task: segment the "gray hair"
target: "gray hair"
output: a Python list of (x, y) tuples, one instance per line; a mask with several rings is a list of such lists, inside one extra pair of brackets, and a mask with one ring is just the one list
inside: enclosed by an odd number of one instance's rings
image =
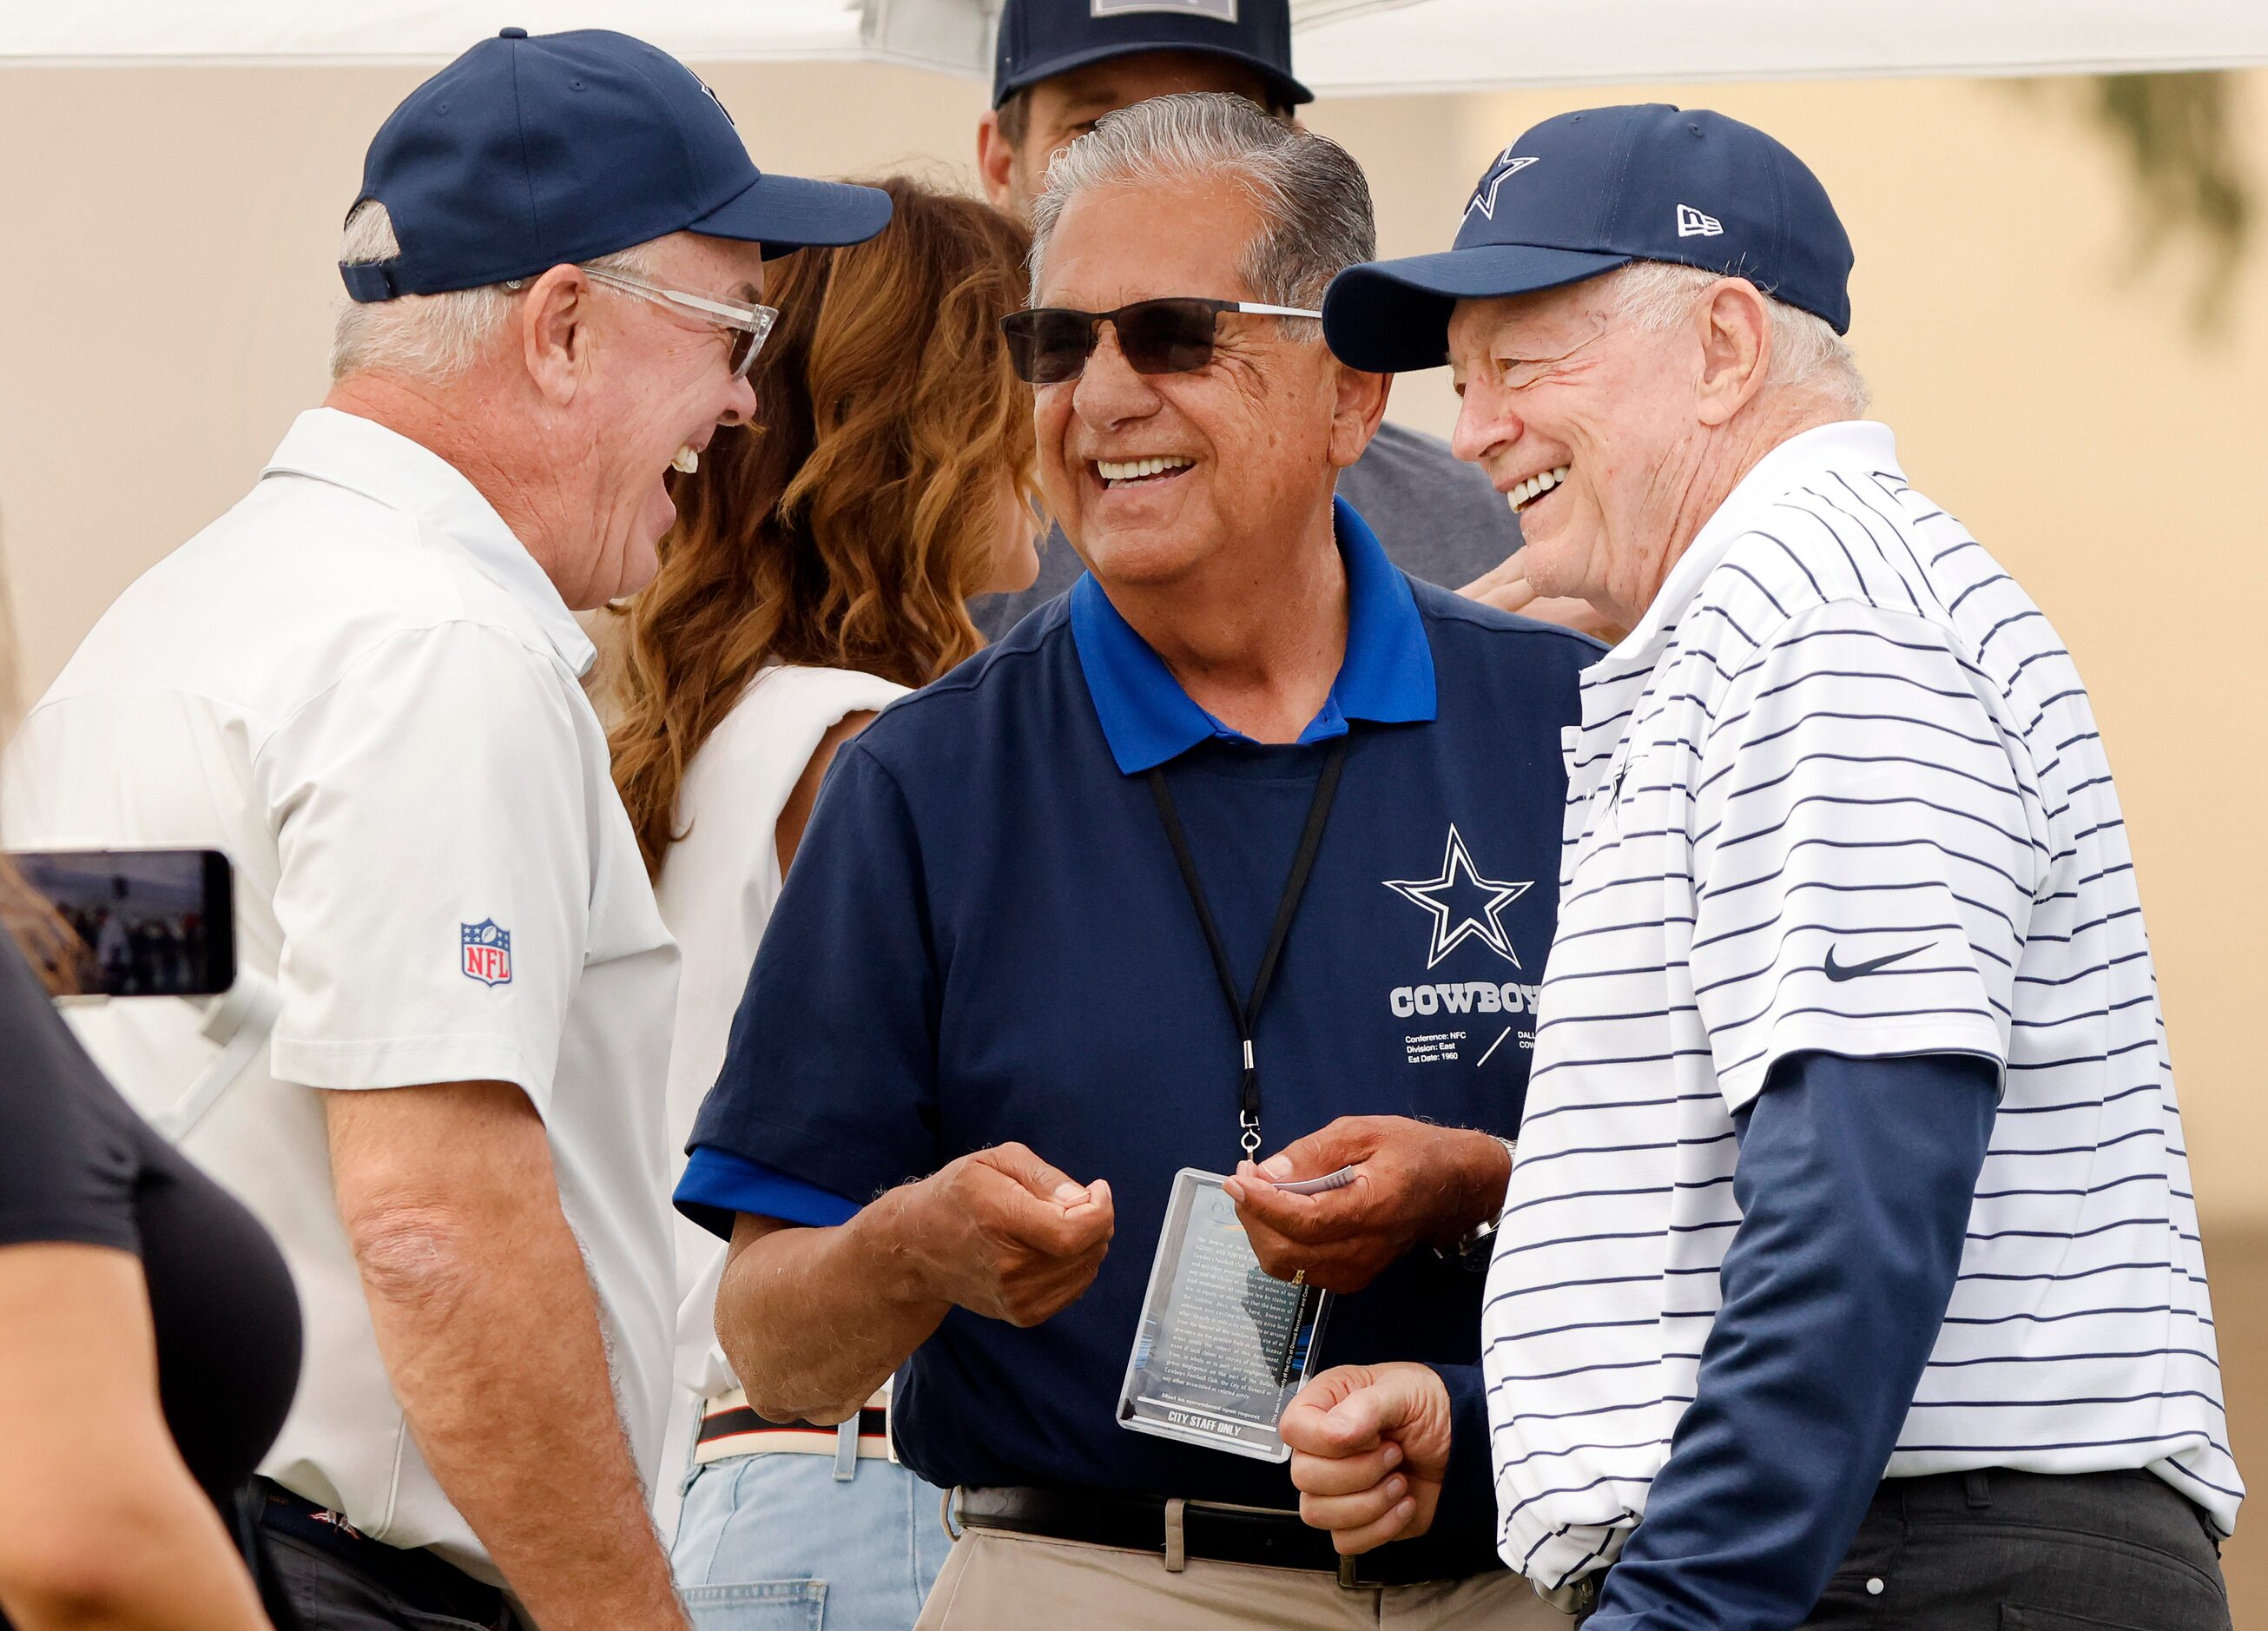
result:
[[(1846, 341), (1823, 319), (1773, 298), (1764, 290), (1770, 312), (1772, 356), (1767, 384), (1817, 391), (1847, 417), (1859, 417), (1869, 405), (1870, 392)], [(1700, 292), (1720, 280), (1721, 274), (1681, 263), (1637, 261), (1608, 274), (1604, 281), (1609, 315), (1646, 331), (1664, 332), (1686, 321)]]
[[(1275, 118), (1241, 95), (1208, 92), (1155, 98), (1112, 113), (1055, 158), (1033, 213), (1034, 239), (1028, 263), (1035, 300), (1049, 243), (1071, 197), (1096, 188), (1182, 182), (1200, 177), (1227, 177), (1240, 183), (1258, 204), (1263, 222), (1237, 268), (1253, 299), (1262, 302), (1315, 309), (1337, 271), (1375, 255), (1375, 228), (1367, 181), (1353, 158), (1337, 144)], [(1319, 323), (1292, 319), (1284, 327), (1300, 339), (1320, 338)]]
[[(404, 294), (382, 302), (343, 304), (335, 321), (330, 362), (333, 380), (365, 370), (384, 371), (432, 384), (445, 383), (469, 370), (504, 328), (511, 307), (511, 291), (500, 284), (432, 294)], [(402, 253), (386, 204), (366, 198), (352, 210), (344, 226), (339, 259), (343, 265), (391, 261)], [(637, 277), (651, 276), (646, 244), (582, 262), (592, 269)]]

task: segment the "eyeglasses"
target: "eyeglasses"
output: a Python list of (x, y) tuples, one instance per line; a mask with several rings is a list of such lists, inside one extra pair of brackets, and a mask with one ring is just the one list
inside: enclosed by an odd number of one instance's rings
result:
[(1154, 375), (1200, 370), (1212, 359), (1219, 317), (1225, 312), (1318, 320), (1321, 312), (1273, 305), (1194, 298), (1161, 298), (1132, 303), (1112, 311), (1094, 313), (1071, 308), (1034, 308), (1012, 313), (1000, 321), (1014, 367), (1020, 379), (1033, 385), (1058, 384), (1079, 380), (1106, 321), (1114, 328), (1122, 354), (1138, 373)]
[(590, 279), (660, 305), (688, 312), (733, 332), (727, 363), (733, 379), (745, 378), (777, 319), (777, 309), (751, 302), (727, 301), (661, 287), (615, 273), (585, 268), (581, 269)]
[[(662, 287), (615, 273), (585, 266), (579, 269), (593, 281), (668, 307), (688, 312), (733, 334), (728, 357), (731, 378), (745, 378), (777, 321), (778, 310), (755, 303), (723, 300)], [(503, 285), (510, 290), (522, 288), (526, 279), (510, 279)]]

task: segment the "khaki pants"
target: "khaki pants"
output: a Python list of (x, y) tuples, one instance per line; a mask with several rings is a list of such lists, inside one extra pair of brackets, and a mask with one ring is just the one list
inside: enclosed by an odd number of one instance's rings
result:
[(1168, 1570), (1162, 1555), (972, 1528), (956, 1541), (916, 1627), (917, 1631), (1571, 1631), (1574, 1622), (1537, 1598), (1526, 1578), (1506, 1572), (1462, 1581), (1399, 1587), (1343, 1590), (1333, 1577), (1313, 1571), (1189, 1559), (1182, 1570)]

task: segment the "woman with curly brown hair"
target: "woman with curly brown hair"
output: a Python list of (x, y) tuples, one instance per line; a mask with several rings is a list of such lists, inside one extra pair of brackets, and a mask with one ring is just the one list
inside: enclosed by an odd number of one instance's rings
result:
[[(982, 203), (892, 179), (893, 223), (871, 242), (784, 261), (770, 289), (781, 314), (755, 373), (755, 430), (719, 439), (674, 493), (681, 518), (661, 546), (659, 575), (630, 605), (614, 745), (615, 777), (684, 963), (668, 1091), (673, 1137), (681, 1146), (718, 1067), (756, 948), (833, 754), (894, 698), (942, 675), (983, 644), (966, 610), (971, 596), (1025, 587), (1037, 572), (1030, 397), (1013, 375), (997, 321), (1022, 303), (1027, 234)], [(945, 1555), (936, 1493), (888, 1458), (881, 1407), (837, 1428), (760, 1421), (740, 1399), (711, 1327), (723, 1244), (686, 1222), (679, 1235), (679, 1381), (700, 1402), (674, 1560), (696, 1626), (811, 1625), (856, 1631), (910, 1626)], [(842, 1221), (856, 1201), (790, 1192), (773, 1199), (734, 1195), (736, 1205), (816, 1227)]]

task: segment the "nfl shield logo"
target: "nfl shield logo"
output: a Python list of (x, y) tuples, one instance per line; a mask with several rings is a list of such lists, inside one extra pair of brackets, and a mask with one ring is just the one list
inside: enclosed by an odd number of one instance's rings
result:
[(462, 938), (462, 971), (467, 977), (493, 986), (509, 983), (512, 978), (511, 934), (491, 919), (460, 925)]

